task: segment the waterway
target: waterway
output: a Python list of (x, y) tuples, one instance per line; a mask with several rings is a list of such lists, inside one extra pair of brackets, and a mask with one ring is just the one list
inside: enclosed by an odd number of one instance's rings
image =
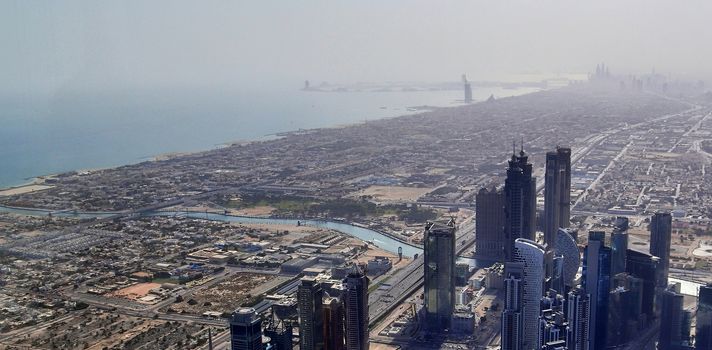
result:
[[(326, 220), (304, 220), (273, 218), (238, 216), (215, 213), (197, 212), (159, 211), (146, 214), (148, 216), (161, 216), (165, 217), (178, 216), (200, 219), (248, 224), (287, 225), (294, 226), (301, 225), (331, 229), (371, 243), (380, 248), (393, 253), (397, 253), (400, 247), (404, 256), (412, 257), (423, 252), (421, 248), (396, 240), (380, 232), (346, 223)], [(108, 217), (117, 213), (56, 212), (40, 209), (15, 208), (0, 206), (0, 212), (10, 213), (29, 216), (48, 216), (51, 212), (53, 216), (86, 219)]]

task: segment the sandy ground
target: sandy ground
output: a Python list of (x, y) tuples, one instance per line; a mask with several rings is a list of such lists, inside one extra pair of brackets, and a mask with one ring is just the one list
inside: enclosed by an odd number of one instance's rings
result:
[(157, 283), (140, 283), (116, 291), (110, 294), (112, 296), (123, 297), (134, 300), (146, 296), (150, 290), (161, 286)]
[(275, 209), (274, 207), (268, 206), (258, 206), (258, 207), (239, 209), (232, 209), (228, 210), (229, 214), (233, 215), (246, 216), (256, 216), (263, 217), (270, 216)]
[(362, 190), (354, 192), (347, 196), (357, 198), (361, 196), (372, 196), (374, 201), (383, 203), (394, 202), (413, 202), (424, 195), (433, 190), (433, 188), (420, 188), (396, 186), (378, 186), (374, 185)]
[(11, 188), (4, 190), (0, 191), (0, 196), (9, 196), (22, 194), (40, 191), (52, 188), (54, 186), (40, 185), (25, 185), (27, 186), (22, 186)]

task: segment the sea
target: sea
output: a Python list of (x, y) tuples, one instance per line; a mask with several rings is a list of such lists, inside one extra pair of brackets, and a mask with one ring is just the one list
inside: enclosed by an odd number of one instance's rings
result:
[[(412, 107), (425, 106), (446, 107), (463, 105), (463, 90), (436, 90), (346, 91), (305, 91), (297, 87), (262, 89), (157, 89), (72, 93), (64, 92), (32, 97), (25, 95), (0, 96), (0, 189), (25, 184), (40, 176), (76, 170), (85, 170), (112, 167), (146, 161), (164, 154), (202, 151), (224, 146), (231, 143), (269, 138), (283, 132), (305, 129), (331, 127), (408, 114), (417, 113)], [(472, 88), (475, 102), (486, 100), (491, 95), (500, 98), (538, 91), (538, 88)]]

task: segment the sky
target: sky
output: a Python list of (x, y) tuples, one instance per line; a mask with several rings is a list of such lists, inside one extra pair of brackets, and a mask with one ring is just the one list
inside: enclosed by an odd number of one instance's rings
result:
[(608, 1), (537, 0), (441, 1), (401, 0), (379, 1), (299, 0), (217, 1), (63, 1), (3, 0), (0, 7), (0, 93), (42, 93), (66, 89), (80, 91), (88, 90), (178, 86), (194, 87), (213, 86), (261, 87), (276, 84), (299, 84), (306, 79), (317, 82), (451, 81), (466, 73), (471, 80), (503, 80), (516, 73), (584, 73), (593, 71), (597, 62), (606, 62), (614, 73), (646, 73), (655, 68), (657, 72), (685, 79), (709, 79), (712, 75), (712, 31), (709, 24), (712, 2), (705, 0), (668, 1), (650, 0)]

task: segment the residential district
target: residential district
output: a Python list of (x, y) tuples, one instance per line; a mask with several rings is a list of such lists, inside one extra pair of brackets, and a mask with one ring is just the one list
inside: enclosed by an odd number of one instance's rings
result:
[(0, 349), (299, 349), (303, 350), (416, 349), (590, 350), (607, 349), (712, 349), (712, 213), (707, 205), (712, 195), (712, 175), (706, 166), (712, 164), (712, 96), (701, 83), (672, 82), (659, 75), (612, 76), (602, 64), (589, 81), (512, 98), (504, 98), (348, 126), (286, 133), (272, 140), (233, 145), (202, 153), (172, 156), (117, 168), (42, 176), (32, 184), (0, 191)]

